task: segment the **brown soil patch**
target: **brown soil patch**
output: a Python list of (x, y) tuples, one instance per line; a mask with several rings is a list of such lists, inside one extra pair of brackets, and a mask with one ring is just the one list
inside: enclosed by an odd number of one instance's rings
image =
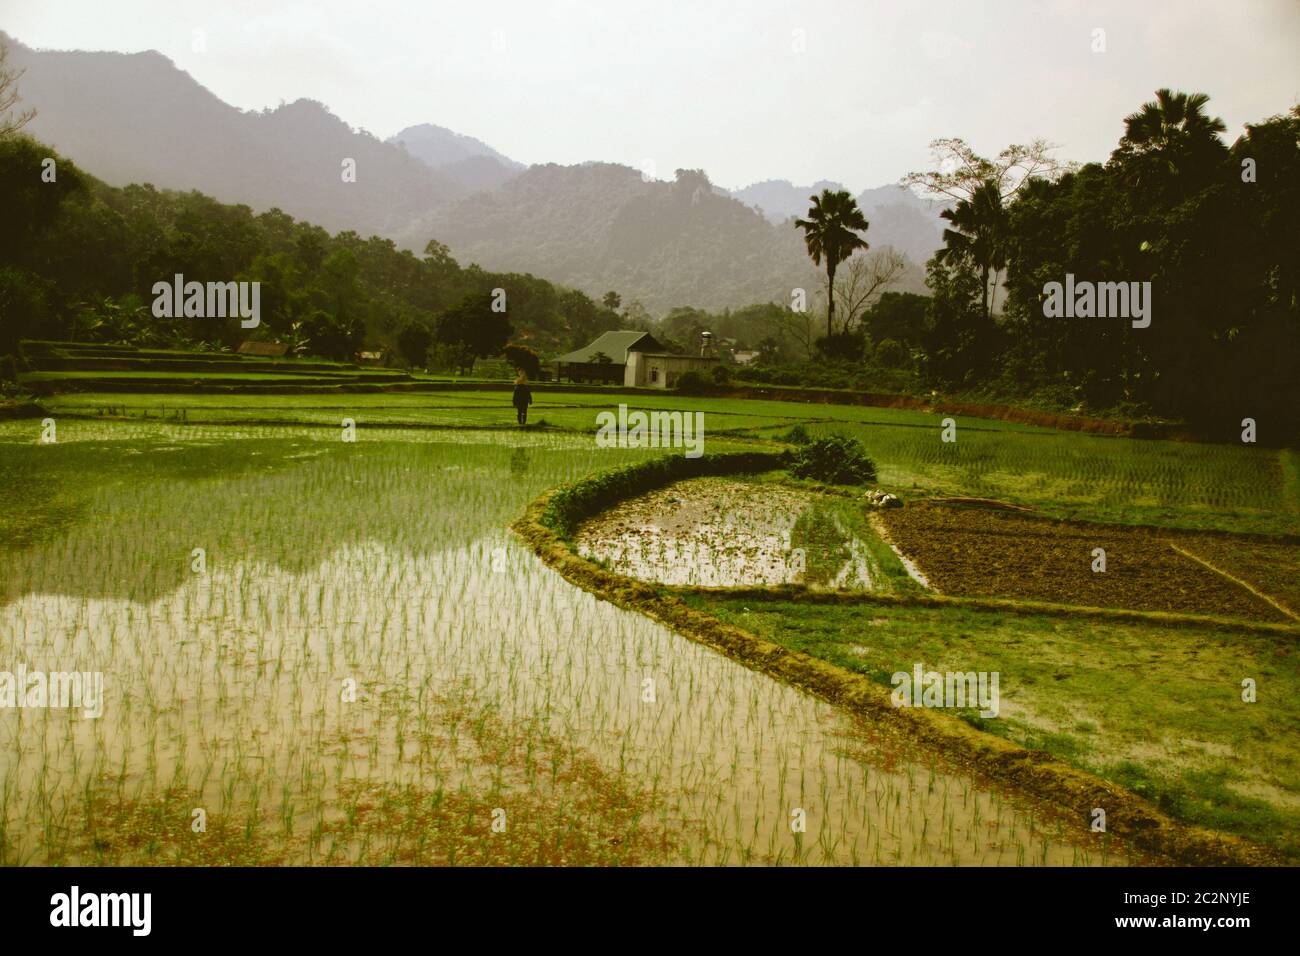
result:
[(1197, 535), (1175, 540), (1179, 547), (1228, 574), (1247, 582), (1295, 614), (1300, 615), (1300, 544), (1281, 541), (1264, 541), (1217, 535)]
[[(892, 539), (942, 594), (990, 596), (1097, 607), (1110, 607), (1286, 622), (1294, 620), (1277, 607), (1171, 545), (1177, 546), (1252, 584), (1255, 588), (1286, 605), (1285, 597), (1298, 587), (1280, 580), (1285, 575), (1270, 569), (1294, 567), (1300, 558), (1300, 548), (1292, 544), (1258, 541), (1242, 536), (1180, 534), (1160, 529), (1068, 522), (982, 508), (944, 506), (926, 502), (881, 515)], [(1106, 551), (1106, 571), (1092, 571), (1094, 548)]]

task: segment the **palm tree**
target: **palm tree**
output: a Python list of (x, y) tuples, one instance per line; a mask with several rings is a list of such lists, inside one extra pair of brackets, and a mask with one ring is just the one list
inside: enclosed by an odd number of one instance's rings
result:
[(1130, 144), (1139, 152), (1170, 149), (1188, 145), (1205, 145), (1212, 141), (1218, 142), (1217, 135), (1227, 129), (1221, 118), (1206, 116), (1205, 109), (1210, 97), (1202, 93), (1175, 93), (1165, 87), (1156, 91), (1156, 100), (1145, 103), (1141, 109), (1125, 118), (1125, 133), (1121, 141)]
[(970, 199), (961, 201), (941, 213), (941, 217), (951, 223), (953, 228), (943, 230), (944, 245), (935, 255), (940, 262), (970, 262), (980, 269), (982, 277), (982, 312), (986, 321), (990, 318), (989, 274), (992, 270), (995, 279), (1007, 263), (1008, 218), (997, 183), (988, 179), (974, 190)]
[(797, 219), (794, 226), (804, 230), (807, 250), (815, 265), (820, 265), (824, 256), (828, 277), (828, 337), (833, 336), (834, 302), (834, 279), (837, 266), (856, 251), (868, 248), (868, 242), (856, 233), (868, 230), (869, 224), (850, 192), (826, 189), (818, 196), (810, 197), (812, 203), (806, 219)]
[(1144, 104), (1141, 109), (1125, 118), (1125, 131), (1116, 154), (1122, 157), (1150, 157), (1156, 160), (1160, 168), (1177, 177), (1206, 172), (1220, 159), (1226, 148), (1217, 136), (1227, 129), (1221, 118), (1208, 116), (1205, 111), (1209, 98), (1206, 94), (1177, 92), (1163, 88), (1156, 91), (1156, 99)]

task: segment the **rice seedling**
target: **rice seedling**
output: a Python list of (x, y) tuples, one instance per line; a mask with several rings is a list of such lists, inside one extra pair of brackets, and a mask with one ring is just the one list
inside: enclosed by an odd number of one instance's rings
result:
[[(0, 669), (99, 672), (106, 679), (102, 717), (49, 708), (0, 710), (0, 863), (191, 864), (570, 864), (1097, 863), (1126, 859), (1098, 853), (1083, 829), (811, 697), (688, 641), (649, 619), (602, 602), (553, 573), (505, 531), (509, 522), (542, 490), (654, 452), (597, 449), (588, 437), (564, 432), (386, 429), (343, 443), (335, 426), (181, 424), (157, 419), (64, 422), (55, 446), (33, 444), (24, 423), (0, 423), (5, 472), (32, 495), (3, 505)], [(807, 829), (791, 829), (794, 809), (803, 811)]]

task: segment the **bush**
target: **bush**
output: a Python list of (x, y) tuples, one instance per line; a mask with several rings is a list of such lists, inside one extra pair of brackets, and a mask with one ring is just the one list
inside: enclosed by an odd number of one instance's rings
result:
[(683, 373), (677, 378), (675, 387), (677, 391), (689, 395), (698, 395), (707, 392), (710, 386), (708, 380), (698, 371), (691, 370)]
[(875, 348), (875, 357), (878, 364), (886, 368), (894, 369), (901, 368), (908, 362), (909, 356), (907, 350), (895, 339), (886, 338), (880, 341)]
[(846, 435), (831, 435), (800, 446), (794, 456), (794, 462), (790, 470), (794, 476), (833, 484), (864, 484), (876, 481), (876, 467), (858, 441)]
[(732, 383), (732, 375), (730, 370), (724, 365), (719, 364), (712, 369), (711, 376), (714, 384), (721, 387), (729, 387)]
[(399, 334), (397, 338), (397, 349), (406, 366), (412, 367), (424, 364), (429, 349), (433, 342), (433, 333), (423, 322), (414, 321), (407, 325)]
[(839, 332), (818, 338), (815, 343), (815, 347), (819, 353), (829, 360), (855, 364), (859, 363), (863, 360), (866, 347), (865, 337), (859, 332)]
[(783, 440), (791, 444), (800, 445), (805, 445), (811, 442), (812, 439), (804, 425), (799, 424), (792, 427), (784, 436)]
[(538, 353), (528, 346), (519, 344), (508, 344), (504, 350), (505, 360), (513, 367), (522, 372), (531, 380), (540, 377), (541, 363)]

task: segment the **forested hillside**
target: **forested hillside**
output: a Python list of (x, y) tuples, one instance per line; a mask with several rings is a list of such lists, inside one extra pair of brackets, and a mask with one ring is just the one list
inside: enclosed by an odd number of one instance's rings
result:
[[(286, 340), (305, 353), (349, 360), (362, 347), (395, 349), (403, 331), (413, 326), (432, 328), (437, 315), (497, 289), (504, 289), (514, 338), (544, 352), (567, 348), (621, 322), (619, 316), (583, 295), (529, 275), (494, 273), (459, 266), (443, 246), (431, 242), (420, 257), (388, 240), (347, 231), (334, 234), (275, 209), (256, 215), (248, 206), (223, 204), (198, 192), (171, 192), (148, 185), (108, 186), (44, 145), (24, 135), (0, 136), (0, 191), (7, 212), (0, 234), (0, 354), (12, 352), (21, 337), (123, 342), (141, 346), (185, 347), (202, 341), (230, 346), (249, 336)], [(180, 274), (197, 281), (249, 280), (261, 282), (261, 326), (251, 334), (234, 322), (215, 319), (157, 318), (151, 310), (153, 284)], [(46, 159), (54, 159), (55, 181), (42, 181)]]

